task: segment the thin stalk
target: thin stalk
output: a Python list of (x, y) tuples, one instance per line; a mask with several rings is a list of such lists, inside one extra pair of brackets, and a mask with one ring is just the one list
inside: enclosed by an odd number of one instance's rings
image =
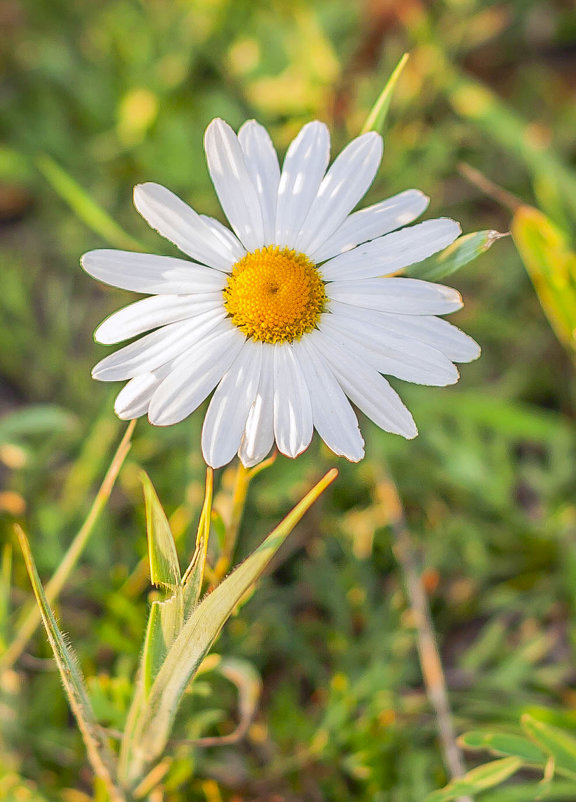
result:
[(213, 571), (213, 576), (216, 583), (220, 581), (227, 573), (231, 565), (241, 522), (245, 507), (248, 491), (253, 474), (251, 470), (244, 467), (239, 460), (237, 465), (232, 496), (232, 505), (230, 518), (227, 524), (221, 553)]
[[(46, 585), (45, 591), (48, 602), (51, 606), (58, 597), (71, 572), (77, 563), (107, 502), (119, 472), (130, 449), (132, 436), (136, 421), (130, 422), (107, 471), (86, 519), (71, 544), (54, 574)], [(42, 620), (38, 607), (32, 601), (25, 608), (16, 626), (17, 634), (15, 639), (0, 658), (0, 674), (11, 667), (20, 656)]]
[[(458, 746), (442, 663), (439, 651), (429, 603), (422, 581), (416, 555), (416, 550), (411, 533), (406, 524), (402, 505), (396, 485), (390, 476), (383, 476), (377, 484), (378, 497), (386, 504), (389, 522), (393, 535), (393, 551), (402, 571), (408, 599), (415, 618), (419, 659), (427, 695), (435, 714), (438, 732), (445, 765), (451, 779), (465, 776), (466, 769), (461, 751)], [(474, 802), (469, 796), (459, 797), (458, 802)]]

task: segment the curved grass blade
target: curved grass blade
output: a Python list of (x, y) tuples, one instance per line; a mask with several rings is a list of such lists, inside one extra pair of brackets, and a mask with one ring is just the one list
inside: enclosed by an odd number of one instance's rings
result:
[(526, 713), (521, 720), (522, 726), (527, 735), (554, 760), (558, 767), (576, 777), (576, 739), (560, 729), (537, 720)]
[(524, 763), (520, 758), (508, 757), (474, 768), (462, 777), (453, 780), (444, 788), (434, 792), (426, 797), (425, 802), (450, 802), (463, 795), (474, 794), (501, 784), (520, 769)]
[(545, 765), (547, 758), (542, 749), (526, 738), (512, 734), (483, 731), (471, 731), (464, 734), (458, 739), (461, 746), (473, 750), (486, 749), (498, 756), (506, 756), (517, 757), (528, 763), (539, 765)]
[(58, 626), (47, 599), (37, 571), (27, 538), (22, 528), (16, 524), (15, 529), (18, 536), (29, 576), (47, 634), (70, 706), (76, 719), (84, 741), (91, 764), (96, 774), (106, 785), (112, 802), (126, 802), (124, 794), (115, 786), (115, 758), (101, 732), (91, 706), (83, 677), (75, 659)]
[(121, 228), (116, 221), (108, 215), (68, 173), (49, 156), (45, 154), (37, 158), (37, 166), (55, 191), (70, 207), (75, 214), (93, 231), (114, 247), (131, 250), (144, 250), (139, 242)]

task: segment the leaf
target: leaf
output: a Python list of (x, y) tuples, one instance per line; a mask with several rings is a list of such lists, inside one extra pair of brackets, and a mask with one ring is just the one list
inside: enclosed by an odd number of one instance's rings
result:
[(521, 720), (522, 725), (527, 735), (551, 756), (559, 768), (566, 770), (576, 775), (576, 739), (560, 729), (537, 720), (528, 714), (524, 714)]
[(55, 191), (87, 226), (111, 245), (118, 248), (142, 251), (142, 247), (138, 242), (121, 228), (88, 194), (85, 190), (48, 155), (42, 155), (37, 160), (37, 165), (39, 169)]
[(489, 249), (495, 241), (508, 235), (492, 230), (485, 230), (464, 235), (460, 237), (438, 255), (434, 256), (415, 264), (409, 266), (402, 271), (403, 275), (428, 280), (435, 281), (450, 275), (481, 255)]
[(462, 735), (458, 740), (461, 746), (474, 750), (487, 749), (498, 755), (519, 757), (526, 762), (544, 766), (547, 759), (546, 755), (531, 741), (520, 736), (504, 733), (497, 733), (486, 731), (472, 731)]
[(409, 53), (404, 53), (389, 78), (385, 86), (371, 110), (362, 129), (362, 134), (372, 131), (382, 133), (388, 113), (394, 90), (401, 74), (409, 58)]
[(168, 599), (152, 601), (147, 627), (141, 663), (141, 680), (144, 692), (142, 699), (148, 694), (170, 648), (181, 631), (184, 620), (184, 603), (179, 562), (175, 542), (167, 518), (150, 479), (144, 471), (140, 475), (144, 493), (151, 583), (168, 592)]
[[(114, 788), (115, 758), (102, 735), (91, 706), (83, 677), (73, 654), (64, 639), (51, 610), (38, 574), (26, 535), (20, 526), (16, 525), (14, 529), (17, 533), (34, 593), (41, 612), (42, 618), (68, 700), (77, 722), (86, 746), (90, 761), (97, 775), (103, 779), (109, 788)], [(114, 798), (119, 801), (123, 797), (118, 794)]]
[(212, 514), (213, 469), (208, 466), (206, 474), (205, 496), (197, 533), (195, 552), (182, 580), (183, 592), (184, 614), (186, 621), (197, 604), (200, 597), (204, 575), (208, 542), (210, 533), (210, 526)]
[(188, 684), (224, 625), (246, 592), (253, 585), (304, 513), (337, 476), (337, 471), (332, 468), (296, 506), (253, 553), (211, 592), (196, 608), (173, 645), (141, 710), (130, 712), (121, 748), (120, 765), (121, 776), (126, 786), (133, 788), (146, 773), (149, 768), (163, 753), (180, 700)]
[(511, 232), (518, 251), (530, 276), (542, 306), (559, 340), (574, 352), (576, 346), (574, 335), (576, 328), (576, 253), (570, 248), (566, 236), (543, 214), (531, 206), (522, 206), (517, 210), (512, 221)]
[(144, 491), (151, 583), (172, 593), (180, 589), (181, 581), (181, 576), (178, 557), (173, 536), (166, 516), (150, 479), (144, 471), (140, 476)]
[(515, 757), (508, 757), (474, 768), (462, 777), (453, 780), (445, 787), (428, 795), (425, 802), (449, 802), (460, 796), (475, 794), (502, 783), (522, 767), (522, 760)]

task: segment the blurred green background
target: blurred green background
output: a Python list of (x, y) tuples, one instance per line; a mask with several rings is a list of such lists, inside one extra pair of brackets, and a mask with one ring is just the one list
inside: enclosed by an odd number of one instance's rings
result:
[[(131, 207), (131, 187), (142, 180), (163, 183), (205, 214), (221, 216), (205, 165), (201, 137), (208, 122), (219, 115), (236, 127), (253, 116), (266, 125), (282, 151), (303, 122), (319, 117), (332, 127), (334, 153), (356, 134), (403, 51), (412, 55), (398, 83), (386, 127), (384, 164), (366, 200), (371, 203), (414, 185), (432, 196), (429, 216), (452, 215), (466, 231), (510, 229), (514, 200), (485, 192), (461, 165), (471, 166), (518, 198), (541, 209), (570, 240), (576, 222), (576, 13), (570, 0), (507, 1), (333, 0), (122, 0), (82, 3), (0, 0), (0, 23), (7, 33), (0, 43), (0, 523), (5, 544), (0, 583), (0, 649), (13, 641), (19, 609), (32, 595), (18, 550), (11, 565), (12, 521), (23, 519), (43, 578), (53, 573), (84, 516), (125, 426), (112, 414), (116, 386), (93, 383), (89, 368), (107, 352), (92, 341), (92, 330), (105, 315), (132, 300), (132, 295), (98, 285), (79, 270), (79, 255), (97, 246), (130, 247), (131, 236), (152, 252), (170, 252)], [(378, 490), (388, 469), (399, 487), (431, 603), (458, 733), (481, 729), (520, 734), (520, 717), (527, 712), (568, 732), (576, 726), (576, 532), (573, 362), (553, 333), (511, 238), (506, 237), (449, 281), (464, 293), (465, 309), (450, 318), (482, 343), (483, 357), (463, 370), (459, 386), (442, 389), (396, 384), (421, 429), (419, 439), (407, 443), (363, 421), (368, 458), (356, 467), (335, 458), (317, 442), (295, 463), (282, 457), (254, 481), (237, 557), (253, 548), (325, 468), (337, 463), (341, 477), (298, 529), (253, 598), (227, 626), (217, 652), (248, 659), (263, 676), (264, 695), (248, 736), (240, 745), (196, 750), (176, 740), (166, 794), (167, 802), (235, 800), (355, 800), (371, 802), (418, 802), (447, 782), (432, 709), (423, 686), (412, 617), (392, 549), (389, 512)], [(202, 496), (203, 466), (198, 447), (202, 413), (167, 431), (138, 423), (134, 446), (102, 518), (56, 609), (77, 651), (103, 725), (120, 728), (143, 636), (149, 591), (139, 467), (148, 470), (171, 520), (184, 563), (191, 554)], [(19, 660), (2, 678), (0, 798), (81, 802), (92, 798), (90, 773), (42, 632), (38, 631)], [(174, 738), (224, 734), (234, 728), (235, 693), (227, 684), (210, 675), (194, 684)], [(503, 787), (480, 796), (498, 802), (535, 799), (542, 770), (525, 768)], [(466, 751), (468, 768), (487, 761), (486, 753)], [(575, 800), (576, 792), (559, 784), (553, 799)]]

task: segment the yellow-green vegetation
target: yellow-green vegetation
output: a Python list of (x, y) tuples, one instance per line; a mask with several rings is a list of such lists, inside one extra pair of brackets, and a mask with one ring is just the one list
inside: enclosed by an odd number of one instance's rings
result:
[[(0, 799), (36, 802), (114, 801), (106, 775), (118, 768), (129, 798), (169, 802), (237, 802), (241, 800), (415, 802), (478, 798), (487, 802), (576, 799), (576, 557), (574, 331), (576, 320), (576, 107), (573, 101), (576, 18), (568, 2), (539, 0), (352, 3), (341, 0), (198, 0), (80, 3), (5, 0), (0, 12), (9, 34), (0, 46), (2, 101), (0, 116), (0, 528)], [(365, 126), (384, 131), (386, 154), (368, 202), (417, 186), (432, 197), (430, 216), (450, 215), (463, 223), (464, 236), (438, 257), (405, 272), (454, 285), (464, 294), (465, 308), (452, 319), (482, 344), (483, 358), (463, 368), (460, 385), (448, 388), (401, 387), (421, 433), (406, 442), (363, 422), (368, 457), (356, 466), (335, 458), (317, 440), (297, 462), (280, 457), (259, 473), (228, 468), (207, 476), (199, 448), (202, 413), (166, 430), (141, 422), (129, 428), (112, 414), (114, 388), (92, 382), (89, 369), (105, 351), (90, 338), (97, 322), (134, 296), (89, 281), (78, 267), (79, 254), (98, 246), (158, 251), (158, 240), (132, 208), (131, 186), (144, 180), (165, 184), (203, 212), (220, 216), (201, 148), (203, 129), (217, 115), (237, 126), (252, 116), (266, 124), (281, 150), (304, 122), (317, 117), (331, 125), (335, 151)], [(278, 524), (333, 465), (340, 473), (284, 543), (288, 524)], [(77, 719), (91, 746), (87, 752), (67, 701), (26, 570), (27, 565)], [(185, 623), (205, 609), (212, 625), (199, 642)], [(437, 690), (446, 692), (451, 709), (443, 720)], [(231, 611), (212, 654), (204, 656)], [(176, 715), (173, 689), (184, 694)]]

